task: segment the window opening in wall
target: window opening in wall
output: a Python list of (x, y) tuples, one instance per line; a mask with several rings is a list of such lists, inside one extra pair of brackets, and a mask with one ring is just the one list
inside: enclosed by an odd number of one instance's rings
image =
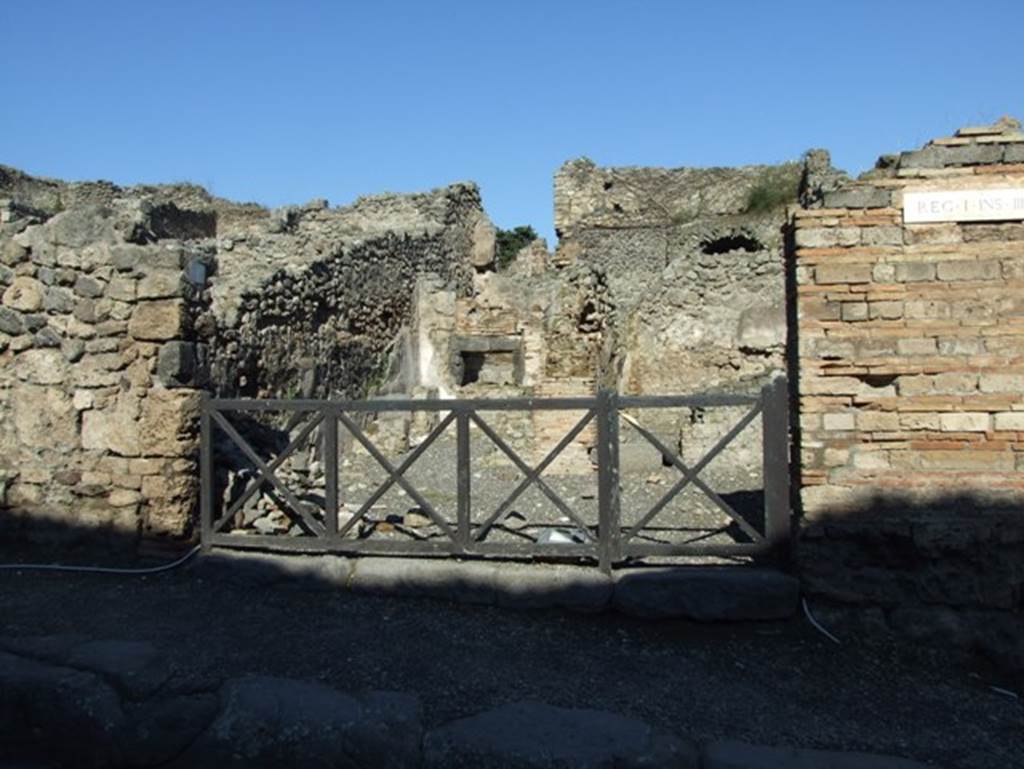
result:
[(717, 255), (739, 250), (751, 253), (763, 250), (764, 246), (757, 239), (741, 234), (735, 234), (704, 240), (701, 244), (702, 253), (710, 255)]

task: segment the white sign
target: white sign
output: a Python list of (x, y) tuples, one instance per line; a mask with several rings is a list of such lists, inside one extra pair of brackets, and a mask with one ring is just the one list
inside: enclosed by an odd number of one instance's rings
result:
[(903, 218), (905, 223), (987, 221), (1024, 220), (1024, 188), (1002, 188), (998, 189), (975, 189), (929, 192), (904, 192)]

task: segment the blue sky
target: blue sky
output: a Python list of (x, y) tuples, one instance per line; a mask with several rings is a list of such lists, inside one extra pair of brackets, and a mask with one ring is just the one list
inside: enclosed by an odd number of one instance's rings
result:
[(322, 196), (339, 205), (366, 193), (427, 189), (465, 178), (479, 182), (490, 217), (502, 228), (528, 223), (552, 238), (552, 175), (563, 161), (583, 154), (604, 165), (733, 165), (794, 159), (815, 145), (830, 148), (836, 165), (859, 173), (883, 152), (915, 147), (962, 124), (988, 122), (1006, 113), (1024, 117), (1024, 1), (989, 0), (973, 9), (965, 2), (903, 0), (655, 2), (413, 2), (241, 1), (63, 2), (0, 0), (0, 105), (0, 161), (35, 174), (71, 179), (105, 178), (121, 184), (190, 180), (228, 198), (278, 205)]

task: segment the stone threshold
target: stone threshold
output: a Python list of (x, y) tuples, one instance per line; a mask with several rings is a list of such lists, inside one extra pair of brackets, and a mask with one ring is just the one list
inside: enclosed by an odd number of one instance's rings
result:
[(370, 556), (353, 558), (331, 555), (287, 555), (217, 550), (201, 556), (188, 568), (202, 576), (258, 586), (298, 580), (312, 589), (344, 590), (359, 594), (437, 598), (454, 602), (522, 609), (556, 608), (584, 612), (616, 611), (631, 616), (653, 619), (683, 618), (700, 621), (782, 620), (796, 615), (801, 587), (796, 578), (776, 570), (746, 566), (663, 566), (622, 568), (607, 576), (596, 568), (570, 565)]

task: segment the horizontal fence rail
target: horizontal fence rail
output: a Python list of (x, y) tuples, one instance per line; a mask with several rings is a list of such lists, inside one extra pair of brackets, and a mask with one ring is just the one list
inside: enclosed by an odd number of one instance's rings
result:
[[(201, 540), (205, 549), (214, 546), (320, 552), (501, 557), (568, 557), (592, 560), (605, 570), (626, 559), (662, 556), (742, 556), (775, 551), (786, 544), (790, 534), (788, 400), (785, 378), (778, 378), (753, 395), (624, 396), (603, 389), (594, 397), (478, 399), (374, 400), (203, 399), (201, 415)], [(763, 526), (754, 526), (699, 475), (758, 418), (762, 436)], [(623, 409), (746, 407), (746, 412), (697, 462), (687, 463), (679, 453)], [(628, 525), (623, 523), (619, 453), (623, 423), (642, 437), (680, 475), (656, 503)], [(696, 489), (736, 526), (746, 541), (666, 543), (651, 541), (642, 534), (686, 488)], [(581, 433), (596, 424), (597, 522), (591, 524), (542, 476)], [(522, 457), (481, 412), (533, 412), (537, 411), (577, 411), (583, 414), (539, 462), (532, 464)], [(490, 542), (485, 539), (530, 488), (536, 488), (579, 535), (579, 542)], [(376, 503), (397, 486), (440, 533), (435, 539), (377, 540), (352, 536), (357, 527), (366, 523)], [(471, 428), (487, 438), (523, 477), (494, 509), (477, 511), (472, 491)], [(396, 465), (366, 434), (358, 419), (386, 412), (436, 412), (438, 421), (428, 434)], [(431, 446), (455, 427), (455, 505), (439, 510), (405, 475)], [(382, 469), (386, 477), (344, 523), (339, 526), (341, 429)], [(322, 506), (312, 511), (277, 474), (293, 454), (312, 439), (318, 441), (324, 476)], [(261, 488), (301, 531), (301, 535), (234, 533), (226, 530)], [(291, 440), (271, 458), (262, 457), (231, 419), (232, 415), (270, 412), (290, 414), (284, 431)], [(239, 495), (226, 502), (218, 496), (218, 481), (227, 476), (214, 434), (219, 433), (236, 457), (239, 453), (253, 466)]]

